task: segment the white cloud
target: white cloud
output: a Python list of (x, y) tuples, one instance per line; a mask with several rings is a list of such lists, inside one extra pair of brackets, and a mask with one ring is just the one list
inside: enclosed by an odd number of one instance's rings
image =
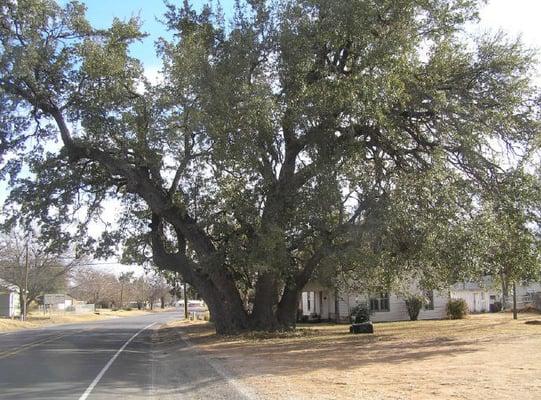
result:
[(149, 81), (151, 84), (155, 85), (163, 83), (163, 76), (161, 72), (162, 68), (162, 65), (151, 65), (153, 66), (148, 66), (144, 68), (144, 72), (145, 76)]

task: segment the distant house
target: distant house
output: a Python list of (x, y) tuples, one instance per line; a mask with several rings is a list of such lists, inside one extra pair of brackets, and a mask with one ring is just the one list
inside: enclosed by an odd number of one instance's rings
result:
[(0, 316), (5, 317), (11, 317), (9, 318), (19, 317), (21, 313), (20, 300), (19, 291), (17, 287), (9, 284), (1, 279), (0, 281)]
[(42, 299), (43, 305), (43, 311), (52, 313), (59, 312), (86, 313), (90, 313), (95, 311), (95, 304), (86, 304), (86, 302), (77, 300), (71, 296), (67, 294), (45, 294)]
[(69, 311), (74, 305), (74, 301), (75, 299), (67, 294), (44, 294), (43, 297), (43, 303), (45, 310), (50, 312), (59, 311)]
[[(458, 283), (452, 286), (450, 292), (452, 298), (460, 298), (465, 300), (471, 313), (488, 312), (495, 312), (501, 310), (503, 299), (501, 288), (495, 286), (493, 281), (490, 277), (486, 277), (480, 282), (468, 282)], [(529, 305), (534, 305), (536, 300), (536, 296), (541, 293), (541, 284), (537, 283), (530, 283), (528, 284), (519, 284), (516, 286), (517, 298), (517, 309), (521, 309)], [(506, 309), (512, 308), (512, 301), (513, 301), (511, 288), (510, 287), (507, 299)]]

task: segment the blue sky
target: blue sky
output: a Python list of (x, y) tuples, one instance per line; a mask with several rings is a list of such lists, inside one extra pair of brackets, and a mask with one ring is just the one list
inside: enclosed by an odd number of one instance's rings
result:
[[(143, 41), (132, 46), (132, 55), (140, 59), (147, 70), (151, 75), (156, 73), (160, 66), (160, 61), (155, 53), (154, 42), (161, 36), (168, 37), (168, 33), (159, 21), (166, 10), (163, 0), (81, 0), (87, 7), (87, 17), (93, 26), (105, 28), (110, 25), (114, 17), (126, 20), (132, 16), (139, 16), (143, 23), (142, 30), (150, 35)], [(539, 15), (541, 15), (541, 0), (489, 0), (488, 4), (481, 9), (481, 24), (474, 30), (493, 30), (502, 29), (514, 36), (521, 35), (523, 39), (529, 46), (541, 48), (541, 24), (539, 24)], [(232, 15), (234, 0), (221, 0), (220, 3), (227, 17)], [(207, 0), (190, 0), (195, 8), (200, 8)], [(174, 4), (182, 5), (182, 0), (168, 0)], [(62, 5), (68, 0), (59, 0)]]
[(161, 36), (168, 37), (162, 23), (157, 19), (161, 19), (166, 10), (164, 3), (160, 0), (89, 0), (84, 2), (87, 7), (87, 17), (92, 26), (99, 28), (104, 28), (109, 27), (115, 17), (125, 20), (133, 16), (139, 16), (143, 22), (143, 26), (142, 30), (150, 35), (141, 42), (134, 44), (131, 49), (134, 55), (142, 61), (147, 68), (155, 65), (159, 65), (159, 61), (155, 54), (153, 42)]
[[(154, 43), (160, 36), (169, 38), (170, 36), (160, 21), (167, 9), (164, 2), (160, 0), (85, 0), (81, 1), (87, 6), (87, 17), (89, 21), (94, 27), (103, 28), (110, 26), (112, 21), (116, 17), (122, 20), (126, 20), (133, 16), (139, 16), (142, 22), (142, 31), (150, 35), (140, 43), (136, 43), (131, 47), (132, 55), (140, 59), (147, 69), (154, 69), (160, 67), (160, 60), (156, 56), (154, 47)], [(221, 0), (220, 2), (226, 16), (231, 15), (233, 8), (234, 0)], [(202, 0), (191, 1), (194, 8), (198, 9), (208, 1)], [(180, 5), (182, 4), (182, 0), (169, 0), (170, 3)], [(60, 4), (67, 3), (64, 0)]]
[[(110, 25), (114, 17), (126, 20), (132, 16), (139, 16), (143, 22), (142, 30), (150, 35), (143, 42), (134, 44), (131, 49), (133, 55), (141, 60), (150, 75), (155, 74), (160, 66), (160, 59), (155, 55), (154, 42), (161, 36), (168, 37), (168, 33), (160, 21), (166, 9), (164, 2), (159, 0), (84, 0), (82, 2), (88, 7), (87, 16), (93, 26), (105, 28)], [(488, 4), (481, 9), (481, 24), (474, 30), (494, 30), (501, 29), (514, 36), (521, 35), (523, 39), (529, 46), (541, 48), (541, 26), (538, 21), (541, 14), (541, 0), (489, 0)], [(220, 3), (227, 17), (232, 15), (234, 0), (221, 0)], [(200, 8), (207, 0), (190, 0), (195, 8)], [(168, 0), (173, 4), (182, 4), (182, 0)], [(60, 0), (59, 3), (66, 3), (67, 0)]]

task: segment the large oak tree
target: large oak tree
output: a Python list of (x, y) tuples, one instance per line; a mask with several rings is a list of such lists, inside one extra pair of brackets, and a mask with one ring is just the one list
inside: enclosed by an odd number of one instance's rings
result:
[[(476, 23), (478, 0), (320, 0), (268, 2), (249, 0), (239, 5), (228, 23), (219, 11), (206, 6), (198, 13), (186, 3), (181, 7), (169, 6), (164, 22), (175, 38), (156, 44), (163, 61), (163, 83), (152, 85), (145, 78), (141, 62), (129, 56), (129, 44), (141, 38), (138, 20), (115, 21), (109, 29), (94, 29), (84, 18), (84, 6), (74, 1), (62, 8), (50, 0), (7, 0), (0, 8), (0, 135), (4, 175), (10, 174), (12, 214), (24, 220), (40, 219), (43, 235), (55, 246), (72, 239), (103, 255), (122, 242), (126, 261), (143, 261), (150, 256), (158, 267), (178, 273), (199, 292), (208, 305), (218, 332), (225, 333), (248, 329), (277, 329), (294, 327), (298, 299), (303, 286), (331, 263), (361, 254), (357, 249), (378, 249), (393, 223), (393, 206), (407, 199), (428, 209), (468, 199), (451, 218), (457, 218), (495, 183), (503, 172), (499, 150), (511, 148), (527, 153), (539, 138), (539, 104), (530, 81), (534, 53), (500, 34), (472, 38), (463, 31), (466, 23)], [(86, 238), (85, 225), (111, 198), (123, 204), (116, 231), (108, 230), (97, 244)], [(448, 200), (438, 205), (435, 186), (424, 188), (422, 176), (439, 180)], [(394, 236), (415, 237), (412, 227), (400, 223)], [(412, 244), (405, 240), (396, 251), (406, 253)], [(27, 164), (30, 173), (16, 175)], [(78, 221), (78, 230), (64, 228)], [(59, 139), (61, 147), (47, 144)]]

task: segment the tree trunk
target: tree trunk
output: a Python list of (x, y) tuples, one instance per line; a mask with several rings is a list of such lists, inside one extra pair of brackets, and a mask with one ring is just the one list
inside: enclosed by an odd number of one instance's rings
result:
[(514, 280), (512, 285), (513, 293), (513, 319), (517, 320), (517, 302), (516, 287), (516, 283)]
[(20, 289), (19, 292), (19, 298), (20, 316), (20, 320), (23, 321), (26, 319), (25, 310), (26, 312), (25, 301), (25, 297), (23, 293), (23, 290)]
[(278, 295), (277, 280), (273, 273), (269, 272), (265, 272), (259, 276), (255, 286), (256, 291), (255, 295), (254, 306), (250, 320), (250, 325), (251, 329), (256, 330), (274, 331), (282, 328), (277, 318), (276, 311), (278, 300)]
[(301, 292), (302, 288), (295, 287), (286, 287), (283, 294), (278, 306), (277, 315), (278, 320), (281, 326), (290, 329), (294, 329), (296, 326), (298, 306), (299, 299)]
[(246, 313), (243, 308), (231, 307), (232, 301), (223, 301), (226, 299), (217, 293), (207, 293), (209, 292), (200, 294), (207, 305), (217, 333), (226, 335), (229, 334), (236, 334), (245, 331), (249, 329), (247, 317)]
[(123, 306), (123, 288), (124, 286), (122, 282), (121, 286), (120, 299), (120, 308), (124, 307)]
[[(152, 230), (151, 240), (154, 262), (163, 268), (178, 272), (181, 276), (183, 281), (188, 283), (197, 290), (209, 308), (217, 333), (222, 334), (232, 334), (249, 330), (248, 317), (234, 279), (220, 255), (210, 248), (207, 253), (203, 253), (202, 258), (206, 260), (197, 264), (187, 257), (185, 253), (185, 248), (179, 247), (179, 251), (170, 254), (165, 248), (163, 238), (162, 223), (159, 216), (154, 214), (150, 226)], [(178, 241), (182, 242), (181, 234), (177, 231)], [(204, 243), (199, 243), (198, 248), (205, 248)]]
[(501, 274), (502, 292), (502, 311), (504, 311), (507, 309), (508, 289), (508, 283), (506, 277), (504, 273)]

